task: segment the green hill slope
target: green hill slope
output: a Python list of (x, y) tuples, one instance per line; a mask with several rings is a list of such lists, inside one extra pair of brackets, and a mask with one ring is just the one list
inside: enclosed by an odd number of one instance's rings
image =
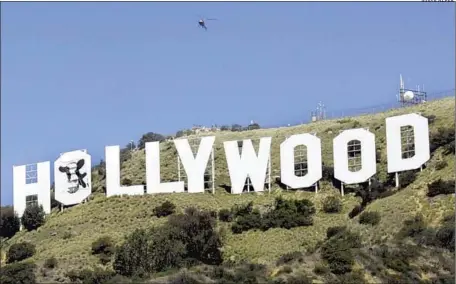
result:
[[(37, 252), (33, 257), (39, 268), (47, 258), (54, 257), (58, 259), (59, 266), (51, 272), (43, 273), (36, 272), (40, 278), (49, 281), (63, 281), (66, 271), (88, 267), (100, 266), (98, 259), (90, 254), (91, 242), (102, 236), (109, 235), (118, 243), (122, 243), (124, 235), (138, 228), (157, 226), (166, 222), (166, 218), (153, 217), (153, 209), (167, 199), (172, 201), (181, 213), (186, 207), (195, 206), (205, 209), (217, 210), (252, 201), (257, 208), (266, 209), (272, 205), (275, 197), (280, 196), (287, 198), (300, 199), (305, 198), (313, 201), (317, 208), (313, 226), (288, 229), (271, 229), (265, 232), (259, 231), (250, 231), (235, 235), (227, 229), (224, 238), (224, 258), (236, 262), (243, 260), (271, 265), (283, 254), (298, 251), (308, 251), (325, 238), (327, 228), (346, 224), (354, 230), (361, 233), (364, 243), (375, 244), (390, 240), (401, 228), (404, 221), (420, 211), (430, 223), (438, 225), (444, 215), (454, 211), (454, 194), (442, 195), (432, 198), (426, 196), (427, 184), (440, 178), (444, 180), (454, 179), (454, 154), (444, 156), (439, 148), (432, 156), (425, 169), (417, 174), (417, 178), (405, 188), (390, 196), (376, 200), (367, 206), (366, 211), (378, 211), (381, 215), (380, 223), (374, 228), (360, 225), (357, 218), (350, 219), (347, 214), (362, 200), (349, 193), (342, 197), (343, 203), (343, 212), (332, 214), (324, 213), (321, 209), (321, 202), (325, 196), (339, 194), (337, 189), (328, 181), (322, 181), (320, 192), (283, 190), (274, 181), (271, 193), (248, 193), (240, 195), (233, 195), (226, 193), (222, 186), (230, 184), (222, 142), (230, 140), (254, 139), (268, 136), (272, 137), (272, 176), (278, 176), (280, 171), (279, 146), (288, 135), (316, 132), (322, 141), (322, 151), (324, 165), (332, 165), (332, 140), (341, 130), (367, 126), (376, 136), (376, 144), (380, 154), (380, 161), (377, 167), (377, 176), (381, 181), (387, 178), (386, 161), (385, 118), (396, 115), (417, 112), (427, 116), (435, 115), (435, 119), (430, 124), (431, 137), (440, 127), (455, 128), (455, 113), (454, 96), (413, 107), (394, 110), (383, 113), (338, 120), (328, 120), (299, 126), (274, 129), (262, 129), (238, 133), (234, 132), (216, 132), (215, 151), (216, 194), (168, 194), (116, 197), (106, 198), (103, 194), (104, 179), (102, 170), (94, 169), (92, 175), (94, 190), (89, 202), (67, 209), (62, 212), (55, 210), (47, 219), (46, 224), (35, 231), (29, 232), (22, 231), (7, 242), (7, 246), (22, 241), (28, 241), (36, 244)], [(122, 164), (121, 180), (129, 180), (134, 184), (145, 184), (145, 159), (143, 150), (131, 152), (131, 157)], [(161, 174), (164, 181), (177, 181), (176, 151), (172, 142), (162, 142), (161, 147)]]

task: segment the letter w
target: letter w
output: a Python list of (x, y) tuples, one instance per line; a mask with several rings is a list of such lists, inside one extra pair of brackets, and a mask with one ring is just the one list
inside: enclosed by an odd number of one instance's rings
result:
[(225, 151), (232, 187), (231, 192), (235, 194), (242, 193), (245, 183), (246, 178), (249, 177), (256, 192), (257, 191), (264, 191), (264, 186), (266, 177), (266, 173), (270, 156), (271, 137), (260, 138), (259, 150), (258, 157), (254, 149), (251, 139), (243, 140), (241, 154), (239, 154), (238, 141), (230, 141), (224, 142)]

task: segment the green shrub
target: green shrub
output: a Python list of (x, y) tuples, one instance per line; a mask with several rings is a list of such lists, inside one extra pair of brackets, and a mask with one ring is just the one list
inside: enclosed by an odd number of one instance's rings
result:
[(313, 270), (315, 274), (320, 275), (324, 275), (330, 272), (329, 268), (326, 266), (322, 264), (316, 264)]
[(189, 263), (196, 261), (212, 265), (219, 265), (222, 261), (222, 253), (220, 249), (222, 245), (219, 234), (216, 229), (216, 220), (211, 212), (205, 211), (200, 211), (194, 208), (187, 208), (184, 214), (172, 215), (166, 224), (160, 227), (154, 227), (150, 230), (138, 229), (128, 236), (125, 241), (116, 251), (113, 266), (114, 270), (119, 274), (125, 276), (135, 276), (142, 277), (154, 272), (164, 271), (171, 268), (178, 267), (186, 262)]
[(223, 284), (240, 283), (266, 283), (266, 266), (258, 264), (245, 263), (230, 269), (226, 269), (222, 266), (214, 267), (212, 273), (208, 275), (217, 283)]
[[(447, 152), (449, 149), (450, 151), (445, 154), (449, 154), (451, 153), (451, 148), (453, 148), (453, 153), (454, 153), (455, 131), (454, 127), (446, 128), (439, 127), (437, 132), (431, 135), (430, 143), (430, 147), (431, 153), (441, 147), (445, 147)], [(448, 144), (453, 144), (451, 145)]]
[(9, 207), (0, 207), (0, 237), (9, 238), (13, 236), (19, 231), (20, 227), (20, 220), (18, 216), (14, 211), (13, 207), (7, 206)]
[(361, 224), (369, 224), (373, 226), (377, 225), (380, 221), (381, 217), (379, 213), (377, 212), (372, 211), (368, 212), (364, 212), (360, 215), (359, 222)]
[(5, 284), (21, 284), (19, 283), (28, 284), (33, 284), (37, 283), (36, 278), (34, 271), (36, 269), (36, 265), (30, 261), (26, 263), (15, 263), (7, 265), (0, 265), (0, 283)]
[(355, 217), (361, 213), (364, 209), (365, 208), (361, 205), (356, 205), (349, 214), (349, 218), (351, 219)]
[(382, 259), (385, 266), (398, 272), (405, 273), (411, 270), (410, 264), (410, 260), (417, 256), (417, 250), (415, 247), (407, 246), (401, 246), (397, 248), (389, 248), (385, 245), (382, 245), (378, 250), (378, 254)]
[(405, 188), (411, 184), (416, 180), (416, 172), (414, 171), (407, 171), (399, 174), (400, 188)]
[(413, 238), (421, 233), (426, 229), (426, 225), (424, 221), (424, 219), (422, 215), (419, 214), (410, 219), (408, 219), (403, 222), (403, 226), (401, 230), (398, 235), (400, 238), (411, 237)]
[(141, 229), (136, 229), (134, 232), (127, 236), (123, 244), (116, 249), (115, 257), (113, 265), (113, 269), (119, 274), (125, 276), (131, 276), (139, 274), (149, 273), (153, 270), (152, 263), (147, 257), (151, 254), (152, 246), (152, 241), (150, 240), (150, 236), (147, 230)]
[(455, 154), (455, 141), (453, 141), (447, 144), (442, 147), (443, 149), (443, 154), (446, 155)]
[(223, 222), (231, 222), (233, 219), (233, 215), (231, 211), (227, 209), (221, 209), (219, 212), (219, 220)]
[(232, 224), (231, 228), (233, 233), (237, 234), (253, 229), (261, 229), (263, 226), (263, 220), (261, 215), (259, 211), (255, 209), (252, 213), (238, 217), (235, 223)]
[(299, 251), (294, 251), (296, 252), (287, 253), (283, 255), (277, 260), (276, 265), (278, 266), (290, 263), (294, 261), (297, 261), (302, 262), (304, 257), (303, 253)]
[(358, 284), (362, 284), (367, 283), (362, 272), (360, 271), (351, 271), (353, 272), (342, 274), (343, 275), (338, 275), (338, 279), (332, 283), (336, 284), (354, 284), (354, 283)]
[(434, 165), (434, 169), (437, 170), (441, 170), (448, 166), (448, 163), (444, 160), (439, 160), (441, 161), (437, 161)]
[(335, 235), (324, 243), (321, 248), (321, 257), (328, 263), (330, 271), (335, 274), (344, 274), (350, 272), (354, 263), (354, 256), (351, 249), (361, 247), (361, 239), (359, 235), (346, 230), (344, 234), (339, 234)]
[(203, 284), (204, 282), (198, 280), (197, 277), (190, 273), (186, 271), (182, 271), (175, 276), (171, 278), (169, 284)]
[(340, 199), (338, 197), (334, 196), (329, 196), (325, 198), (323, 202), (323, 211), (327, 213), (339, 213), (342, 209), (342, 203)]
[(45, 223), (45, 214), (42, 205), (38, 205), (34, 204), (34, 205), (27, 206), (21, 218), (21, 222), (25, 229), (29, 231), (35, 230), (41, 226)]
[(245, 216), (253, 212), (253, 203), (252, 201), (248, 203), (240, 205), (236, 205), (232, 208), (232, 212), (234, 217), (240, 217)]
[(427, 196), (430, 197), (434, 197), (441, 194), (454, 194), (455, 192), (455, 181), (453, 180), (447, 181), (443, 181), (440, 179), (437, 180), (427, 185), (428, 189)]
[(31, 257), (35, 254), (36, 250), (34, 245), (28, 242), (20, 242), (22, 243), (17, 243), (10, 246), (9, 251), (8, 249), (6, 257), (7, 259), (7, 263), (10, 263), (24, 260)]
[(91, 250), (92, 255), (98, 255), (99, 258), (101, 263), (105, 264), (109, 262), (111, 260), (111, 256), (114, 254), (115, 250), (115, 246), (113, 240), (108, 236), (103, 236), (98, 239), (92, 243)]
[(326, 235), (327, 239), (329, 239), (333, 236), (337, 235), (346, 231), (346, 226), (334, 226), (336, 227), (331, 227), (327, 229), (327, 231)]
[(235, 234), (254, 229), (260, 229), (264, 231), (273, 228), (284, 228), (289, 229), (301, 226), (309, 226), (313, 224), (312, 214), (314, 214), (316, 210), (313, 203), (309, 200), (304, 199), (302, 200), (286, 200), (280, 197), (275, 199), (275, 208), (262, 216), (258, 210), (244, 209), (240, 215), (232, 225), (231, 229)]
[(79, 282), (85, 284), (100, 284), (105, 283), (110, 280), (115, 276), (115, 273), (111, 271), (101, 269), (97, 267), (94, 270), (84, 269), (80, 271), (75, 271), (73, 270), (66, 273), (66, 276), (73, 282)]
[(173, 203), (169, 201), (165, 201), (165, 202), (155, 208), (154, 211), (155, 216), (159, 217), (165, 217), (175, 213), (175, 209), (176, 207)]
[(44, 267), (49, 269), (53, 269), (57, 267), (58, 263), (57, 259), (55, 257), (51, 257), (51, 258), (46, 259), (44, 263)]

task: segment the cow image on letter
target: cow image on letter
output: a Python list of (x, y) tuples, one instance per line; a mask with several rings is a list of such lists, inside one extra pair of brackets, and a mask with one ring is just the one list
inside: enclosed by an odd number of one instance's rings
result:
[(88, 186), (87, 182), (85, 181), (84, 180), (87, 175), (87, 173), (86, 172), (82, 173), (80, 171), (82, 167), (83, 167), (85, 163), (84, 159), (80, 159), (79, 161), (75, 162), (73, 161), (66, 164), (66, 166), (61, 166), (59, 167), (59, 171), (67, 176), (67, 180), (70, 185), (68, 188), (68, 192), (70, 193), (74, 193), (78, 191), (80, 187), (85, 188)]

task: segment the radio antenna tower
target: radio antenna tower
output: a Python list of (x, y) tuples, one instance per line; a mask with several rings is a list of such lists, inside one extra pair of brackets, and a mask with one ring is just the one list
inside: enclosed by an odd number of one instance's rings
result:
[(316, 121), (322, 120), (326, 119), (326, 112), (325, 105), (320, 101), (317, 105), (317, 107), (315, 111), (311, 112), (311, 119), (313, 122)]
[(427, 94), (424, 90), (424, 86), (423, 86), (422, 90), (418, 84), (414, 90), (412, 89), (407, 89), (405, 88), (403, 79), (401, 73), (400, 76), (400, 86), (399, 93), (397, 96), (397, 98), (402, 107), (414, 105), (424, 103), (427, 101)]

